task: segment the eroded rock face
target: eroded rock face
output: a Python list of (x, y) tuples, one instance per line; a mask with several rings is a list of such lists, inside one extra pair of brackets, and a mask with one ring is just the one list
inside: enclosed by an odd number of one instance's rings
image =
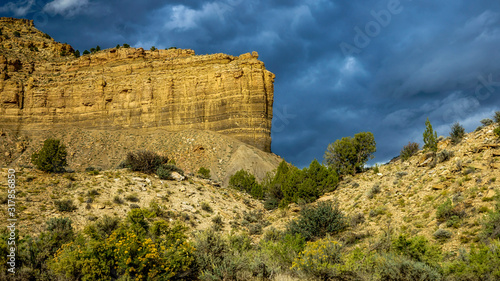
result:
[[(210, 130), (234, 137), (244, 142), (269, 152), (271, 143), (270, 133), (272, 116), (274, 74), (265, 69), (256, 52), (236, 57), (224, 54), (218, 54), (197, 56), (194, 51), (177, 49), (146, 51), (141, 48), (114, 48), (73, 59), (68, 58), (45, 60), (11, 58), (7, 55), (0, 56), (0, 103), (0, 126), (7, 129), (34, 132), (67, 126), (71, 127), (105, 129), (136, 128), (150, 128), (161, 127), (171, 131), (194, 129)], [(7, 42), (3, 44), (13, 44), (18, 47), (52, 45), (42, 42)], [(66, 44), (54, 44), (52, 52), (62, 53), (62, 49), (72, 51)]]

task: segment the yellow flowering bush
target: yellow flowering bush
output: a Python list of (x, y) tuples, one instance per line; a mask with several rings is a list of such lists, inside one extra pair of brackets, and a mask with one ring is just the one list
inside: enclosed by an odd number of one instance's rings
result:
[(307, 242), (305, 249), (295, 258), (292, 264), (292, 269), (304, 274), (313, 276), (325, 280), (334, 275), (338, 272), (338, 265), (342, 264), (341, 245), (336, 241), (329, 237), (324, 238), (313, 242)]
[[(195, 249), (187, 242), (185, 234), (185, 227), (179, 224), (170, 225), (164, 221), (156, 221), (150, 231), (146, 221), (142, 220), (139, 215), (139, 223), (133, 221), (116, 229), (107, 237), (96, 235), (80, 235), (72, 242), (63, 245), (55, 254), (49, 266), (55, 274), (69, 279), (88, 280), (108, 280), (123, 277), (135, 280), (171, 280), (191, 273), (195, 259), (194, 253)], [(136, 211), (130, 215), (137, 215)]]
[(65, 244), (60, 248), (58, 250), (49, 264), (49, 266), (57, 275), (63, 275), (68, 278), (80, 276), (82, 281), (89, 281), (93, 280), (97, 281), (104, 280), (109, 280), (109, 277), (112, 272), (112, 267), (113, 263), (112, 259), (112, 255), (109, 248), (105, 243), (97, 241), (84, 241), (82, 236), (75, 240), (77, 241)]
[(130, 231), (116, 232), (112, 233), (107, 240), (108, 245), (113, 248), (115, 265), (118, 275), (128, 275), (138, 280), (146, 280), (149, 278), (155, 278), (159, 280), (169, 280), (180, 272), (188, 271), (194, 259), (194, 249), (187, 241), (178, 239), (175, 241), (168, 241), (160, 239), (155, 243), (149, 238), (142, 238)]

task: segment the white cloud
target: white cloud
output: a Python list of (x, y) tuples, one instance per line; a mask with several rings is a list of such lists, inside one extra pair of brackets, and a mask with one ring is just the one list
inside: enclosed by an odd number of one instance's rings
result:
[(44, 6), (43, 11), (54, 15), (57, 14), (64, 16), (72, 16), (79, 13), (89, 4), (87, 0), (55, 0), (48, 3)]
[(35, 0), (24, 0), (26, 1), (22, 1), (10, 2), (0, 7), (0, 12), (3, 13), (9, 13), (13, 12), (16, 17), (20, 17), (24, 16), (30, 11), (32, 7), (35, 3)]
[(229, 9), (228, 6), (221, 5), (217, 3), (209, 3), (202, 6), (201, 10), (195, 10), (182, 5), (177, 5), (170, 8), (170, 19), (165, 24), (165, 28), (172, 30), (173, 29), (187, 30), (198, 27), (198, 22), (202, 19), (216, 15), (223, 20), (223, 14)]

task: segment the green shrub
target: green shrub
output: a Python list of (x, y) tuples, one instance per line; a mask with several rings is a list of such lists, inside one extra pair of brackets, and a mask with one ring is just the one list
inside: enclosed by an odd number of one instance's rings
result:
[(453, 216), (453, 210), (452, 201), (448, 198), (445, 202), (438, 206), (436, 213), (436, 218), (439, 220), (437, 221), (442, 221), (447, 219)]
[(498, 127), (493, 130), (494, 135), (498, 138), (500, 138), (500, 127)]
[(443, 229), (437, 229), (433, 234), (433, 236), (436, 240), (443, 241), (448, 239), (451, 238), (452, 234), (451, 231), (450, 231)]
[(156, 169), (156, 173), (160, 179), (166, 180), (173, 179), (172, 176), (172, 172), (176, 172), (180, 174), (180, 175), (184, 175), (184, 171), (172, 164), (162, 164)]
[(85, 55), (87, 55), (91, 53), (87, 50), (84, 50), (82, 54)]
[(392, 241), (392, 245), (394, 252), (412, 259), (413, 260), (418, 262), (422, 262), (434, 267), (438, 266), (438, 263), (442, 260), (441, 253), (439, 247), (430, 243), (425, 237), (421, 236), (416, 236), (409, 238), (406, 235), (402, 234)]
[[(275, 234), (279, 234), (279, 237), (274, 237), (271, 239), (264, 239), (260, 241), (261, 253), (269, 257), (269, 262), (272, 268), (290, 268), (293, 262), (300, 252), (304, 250), (306, 242), (304, 238), (299, 234), (293, 235), (289, 233), (287, 234), (280, 232)], [(273, 236), (270, 236), (269, 234), (265, 236), (269, 238)]]
[(379, 206), (374, 209), (370, 210), (369, 215), (369, 217), (376, 217), (385, 214), (387, 211), (387, 207), (383, 205), (381, 206)]
[(484, 230), (482, 234), (482, 238), (486, 240), (489, 239), (500, 239), (500, 207), (499, 203), (497, 203), (496, 210), (489, 213), (488, 214), (483, 223)]
[(18, 256), (16, 256), (16, 265), (22, 268), (16, 268), (16, 275), (21, 272), (27, 271), (34, 276), (30, 280), (55, 280), (56, 278), (52, 275), (48, 269), (48, 264), (50, 260), (61, 246), (74, 240), (75, 235), (72, 225), (71, 220), (67, 218), (52, 218), (46, 221), (45, 230), (40, 233), (37, 237), (33, 237), (27, 236), (21, 240), (17, 240), (16, 244), (18, 247)]
[(452, 158), (454, 154), (453, 151), (448, 151), (445, 149), (444, 149), (436, 154), (436, 159), (437, 163), (441, 163), (446, 161)]
[(380, 183), (375, 183), (369, 191), (368, 191), (367, 196), (370, 200), (371, 199), (377, 194), (381, 192)]
[(16, 31), (14, 31), (13, 34), (14, 37), (19, 38), (21, 36), (20, 32)]
[(124, 165), (134, 171), (137, 171), (145, 173), (150, 174), (157, 172), (157, 168), (168, 163), (168, 158), (165, 156), (161, 156), (151, 151), (146, 151), (142, 151), (132, 152), (128, 152)]
[(123, 44), (123, 46), (122, 44), (123, 48), (130, 48), (130, 45), (128, 44)]
[(408, 145), (404, 146), (400, 153), (400, 157), (403, 162), (407, 160), (419, 151), (419, 144), (414, 142), (409, 142)]
[(79, 58), (80, 56), (80, 52), (81, 51), (77, 50), (73, 53), (75, 57), (75, 58)]
[(139, 202), (140, 200), (137, 194), (133, 193), (135, 194), (130, 194), (124, 197), (125, 199), (126, 200), (130, 202)]
[(333, 144), (328, 145), (327, 151), (325, 152), (324, 157), (325, 162), (328, 166), (333, 168), (337, 173), (339, 175), (355, 174), (357, 172), (362, 171), (365, 164), (368, 160), (374, 158), (373, 153), (376, 152), (376, 143), (373, 134), (370, 132), (362, 132), (355, 135), (354, 138), (349, 137), (345, 137), (340, 140), (336, 140)]
[(328, 234), (336, 234), (346, 229), (348, 225), (345, 215), (339, 210), (338, 205), (333, 203), (330, 201), (322, 201), (317, 204), (317, 206), (307, 206), (301, 210), (299, 218), (290, 222), (287, 227), (287, 231), (292, 234), (300, 234), (308, 241), (309, 241), (315, 238), (320, 238), (324, 237)]
[(248, 172), (242, 169), (238, 171), (230, 178), (229, 182), (229, 186), (237, 190), (245, 192), (249, 194), (253, 197), (258, 199), (262, 199), (264, 195), (263, 192), (262, 186), (258, 184), (254, 176)]
[(447, 280), (462, 280), (481, 281), (500, 280), (500, 242), (497, 240), (491, 240), (491, 244), (489, 246), (484, 244), (472, 245), (469, 253), (462, 251), (459, 257), (455, 259), (455, 260), (445, 264), (444, 268), (444, 272), (447, 276)]
[(465, 135), (465, 130), (463, 126), (462, 126), (457, 122), (451, 126), (451, 130), (450, 134), (451, 140), (453, 144), (457, 144), (461, 142), (461, 141)]
[(77, 209), (77, 208), (73, 203), (73, 201), (68, 199), (69, 200), (55, 200), (54, 203), (56, 207), (59, 212), (71, 212)]
[(156, 175), (160, 178), (158, 179), (167, 180), (172, 179), (172, 172), (170, 169), (166, 169), (165, 166), (166, 165), (160, 165), (156, 170)]
[(464, 210), (459, 208), (459, 206), (453, 206), (452, 201), (448, 198), (445, 202), (437, 207), (436, 216), (437, 220), (441, 223), (446, 221), (448, 227), (455, 226), (453, 227), (458, 227), (460, 223), (460, 221), (466, 214)]
[(484, 118), (486, 119), (483, 119), (480, 121), (483, 126), (488, 126), (493, 124), (494, 123), (493, 120), (489, 118)]
[(212, 213), (213, 211), (213, 210), (209, 203), (205, 202), (201, 202), (200, 205), (202, 210), (206, 211), (207, 212)]
[(494, 118), (493, 116), (495, 123), (500, 124), (500, 111), (496, 111), (494, 114)]
[(116, 195), (113, 199), (113, 202), (117, 204), (123, 204), (124, 202), (124, 201), (120, 196)]
[(209, 179), (210, 177), (210, 169), (208, 169), (204, 167), (200, 167), (197, 173), (198, 173), (199, 176), (205, 179)]
[(155, 46), (152, 46), (150, 49), (150, 51), (154, 51), (157, 50)]
[(412, 281), (416, 280), (435, 281), (439, 281), (443, 279), (438, 269), (432, 267), (422, 262), (414, 261), (402, 256), (391, 254), (381, 254), (375, 261), (375, 273), (379, 278), (376, 280)]
[(217, 215), (212, 218), (212, 226), (215, 231), (219, 231), (223, 229), (224, 223), (222, 219), (222, 216), (218, 215)]
[(54, 172), (56, 173), (65, 171), (65, 166), (67, 166), (67, 162), (66, 160), (67, 154), (65, 146), (59, 140), (53, 139), (48, 139), (44, 141), (44, 144), (41, 150), (32, 154), (31, 161), (39, 170), (47, 172)]
[(212, 230), (206, 230), (196, 235), (194, 244), (196, 260), (196, 264), (201, 274), (197, 277), (201, 280), (244, 280), (240, 275), (248, 269), (249, 261), (242, 255), (232, 250), (229, 240)]
[(437, 151), (437, 134), (433, 129), (431, 124), (428, 118), (427, 117), (426, 124), (426, 129), (423, 134), (424, 147), (424, 150), (433, 151)]

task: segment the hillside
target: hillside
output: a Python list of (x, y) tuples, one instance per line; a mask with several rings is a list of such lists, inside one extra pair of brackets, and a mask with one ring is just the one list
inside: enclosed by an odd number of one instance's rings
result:
[(226, 186), (230, 176), (240, 169), (245, 169), (261, 180), (279, 164), (281, 158), (275, 154), (264, 152), (252, 146), (227, 136), (214, 132), (198, 130), (189, 130), (177, 132), (171, 132), (156, 128), (148, 129), (96, 130), (69, 128), (67, 129), (57, 129), (36, 134), (17, 134), (9, 130), (0, 130), (0, 167), (10, 167), (14, 166), (33, 167), (31, 163), (31, 155), (42, 147), (44, 140), (48, 138), (59, 138), (67, 146), (69, 169), (83, 171), (90, 167), (107, 170), (116, 168), (125, 158), (127, 153), (139, 150), (150, 150), (166, 156), (176, 161), (177, 165), (188, 173), (195, 173), (201, 166), (211, 170), (212, 179)]
[[(431, 241), (438, 241), (433, 235), (439, 228), (451, 232), (451, 238), (440, 243), (445, 252), (456, 252), (463, 247), (468, 248), (470, 243), (479, 241), (484, 221), (489, 211), (495, 211), (496, 198), (500, 195), (500, 188), (497, 179), (500, 179), (500, 144), (493, 132), (494, 124), (475, 132), (468, 133), (459, 144), (453, 145), (448, 137), (437, 144), (439, 149), (435, 158), (421, 151), (407, 161), (396, 160), (386, 165), (382, 165), (377, 174), (371, 170), (343, 180), (335, 192), (323, 196), (320, 200), (338, 200), (341, 209), (351, 216), (363, 216), (365, 221), (352, 229), (354, 233), (377, 237), (389, 228), (396, 233), (404, 232), (412, 235), (423, 235)], [(453, 209), (463, 217), (454, 220), (437, 220), (437, 209), (449, 199), (451, 200)]]
[[(241, 239), (247, 235), (252, 247), (247, 250), (246, 258), (274, 258), (270, 254), (284, 246), (279, 255), (287, 253), (289, 262), (296, 261), (299, 256), (290, 249), (293, 244), (281, 244), (274, 235), (289, 228), (291, 222), (301, 217), (301, 209), (317, 205), (323, 201), (335, 201), (349, 222), (346, 230), (333, 236), (342, 245), (345, 258), (352, 259), (356, 249), (369, 253), (380, 251), (388, 239), (389, 243), (402, 234), (412, 237), (423, 237), (446, 258), (442, 266), (448, 268), (446, 262), (453, 261), (458, 254), (468, 250), (479, 242), (484, 241), (484, 224), (492, 213), (499, 211), (494, 207), (498, 203), (500, 190), (498, 186), (500, 145), (493, 134), (494, 124), (466, 135), (459, 144), (452, 145), (449, 139), (441, 138), (435, 160), (431, 153), (419, 152), (406, 161), (396, 160), (379, 167), (378, 172), (371, 169), (357, 175), (345, 177), (334, 191), (323, 195), (317, 202), (302, 206), (292, 204), (283, 209), (265, 210), (262, 202), (234, 189), (221, 187), (218, 183), (192, 176), (184, 180), (160, 180), (157, 176), (133, 172), (128, 169), (115, 169), (57, 174), (49, 174), (38, 171), (25, 164), (19, 166), (13, 165), (17, 173), (17, 205), (20, 236), (35, 235), (46, 230), (44, 223), (47, 219), (70, 217), (75, 231), (81, 231), (106, 216), (124, 218), (135, 208), (154, 211), (157, 216), (170, 222), (181, 221), (188, 227), (189, 238), (199, 242), (208, 229), (217, 229), (219, 239)], [(179, 166), (185, 165), (183, 155), (199, 152), (211, 154), (220, 149), (206, 146), (213, 134), (205, 132), (190, 136), (177, 134), (168, 139), (184, 148), (189, 148), (187, 152), (177, 151)], [(266, 262), (271, 274), (277, 274), (270, 280), (303, 280), (303, 273), (283, 268), (284, 256), (278, 260)], [(236, 280), (254, 280), (242, 266), (241, 271), (236, 271)], [(60, 202), (70, 200), (76, 209), (70, 211), (61, 209)], [(358, 277), (350, 280), (373, 280), (362, 274), (359, 267), (356, 273)], [(455, 215), (441, 218), (439, 214), (446, 208)], [(100, 139), (92, 134), (94, 142), (92, 150), (99, 146)], [(144, 141), (145, 148), (155, 148), (155, 142)], [(241, 143), (237, 151), (249, 151), (247, 146)], [(111, 145), (128, 144), (119, 138)], [(2, 217), (6, 220), (6, 208), (2, 208)], [(8, 170), (4, 168), (1, 176), (6, 178)], [(445, 237), (435, 235), (439, 228)], [(22, 156), (18, 163), (27, 163)], [(383, 267), (388, 266), (383, 258)], [(267, 248), (270, 252), (260, 252)], [(442, 280), (433, 278), (424, 280)]]

